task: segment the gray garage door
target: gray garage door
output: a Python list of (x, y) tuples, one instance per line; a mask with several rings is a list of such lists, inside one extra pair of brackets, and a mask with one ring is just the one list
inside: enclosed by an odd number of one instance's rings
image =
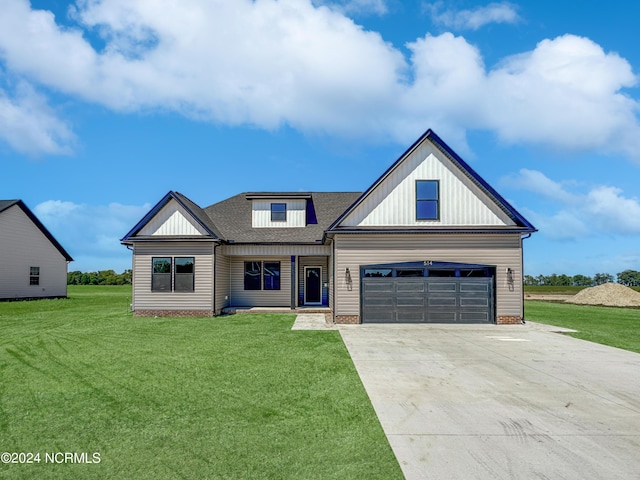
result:
[[(361, 317), (363, 323), (420, 323), (424, 322), (441, 323), (491, 323), (495, 322), (494, 309), (493, 275), (489, 269), (480, 267), (475, 269), (470, 268), (462, 269), (468, 276), (461, 276), (460, 269), (445, 270), (441, 268), (432, 270), (433, 276), (418, 276), (419, 272), (413, 271), (414, 276), (404, 277), (400, 275), (412, 273), (406, 267), (402, 268), (393, 267), (391, 272), (387, 271), (389, 267), (377, 265), (375, 270), (364, 267), (361, 276)], [(373, 276), (366, 276), (369, 271), (383, 274)], [(425, 268), (423, 275), (429, 275)]]

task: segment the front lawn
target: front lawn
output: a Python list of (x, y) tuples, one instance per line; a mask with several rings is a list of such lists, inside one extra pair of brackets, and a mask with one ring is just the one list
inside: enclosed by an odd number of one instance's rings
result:
[(533, 301), (525, 301), (525, 316), (526, 320), (574, 329), (577, 333), (569, 334), (575, 337), (640, 353), (640, 309), (632, 309), (565, 304)]
[[(402, 474), (348, 354), (337, 331), (290, 331), (294, 315), (241, 315), (213, 318), (139, 318), (129, 314), (130, 287), (69, 287), (70, 299), (0, 303), (0, 452), (40, 452), (40, 463), (0, 465), (1, 478), (108, 478), (163, 479), (167, 478), (284, 479), (383, 479), (402, 478)], [(95, 463), (45, 462), (45, 453), (72, 452)]]

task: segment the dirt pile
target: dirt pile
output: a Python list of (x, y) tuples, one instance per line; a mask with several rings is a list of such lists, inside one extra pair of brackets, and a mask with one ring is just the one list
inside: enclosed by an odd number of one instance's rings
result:
[(640, 293), (628, 287), (615, 283), (606, 283), (601, 285), (585, 289), (565, 301), (567, 303), (589, 305), (598, 305), (622, 307), (640, 307)]

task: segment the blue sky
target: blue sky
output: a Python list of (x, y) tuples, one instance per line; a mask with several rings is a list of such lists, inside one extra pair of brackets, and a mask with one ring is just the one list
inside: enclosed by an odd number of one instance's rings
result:
[(532, 275), (558, 273), (590, 275), (640, 269), (640, 61), (639, 4), (635, 2), (567, 1), (487, 2), (472, 1), (404, 2), (397, 0), (163, 0), (39, 0), (0, 0), (0, 161), (2, 165), (2, 199), (22, 198), (74, 257), (70, 270), (130, 269), (130, 252), (117, 241), (169, 190), (180, 191), (203, 207), (244, 191), (364, 191), (424, 130), (432, 129), (540, 230), (525, 242), (525, 273)]

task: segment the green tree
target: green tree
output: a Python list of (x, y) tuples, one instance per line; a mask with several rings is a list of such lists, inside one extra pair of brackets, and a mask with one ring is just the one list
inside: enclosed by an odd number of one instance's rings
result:
[(605, 273), (596, 273), (593, 278), (594, 284), (596, 285), (600, 285), (606, 283), (614, 282), (614, 278), (611, 274)]
[(591, 286), (595, 283), (594, 282), (592, 278), (584, 275), (578, 274), (579, 275), (574, 275), (572, 278), (572, 285), (577, 286), (582, 286), (587, 287)]
[(634, 286), (640, 286), (640, 272), (633, 270), (626, 270), (617, 274), (617, 282), (620, 284), (631, 287)]

